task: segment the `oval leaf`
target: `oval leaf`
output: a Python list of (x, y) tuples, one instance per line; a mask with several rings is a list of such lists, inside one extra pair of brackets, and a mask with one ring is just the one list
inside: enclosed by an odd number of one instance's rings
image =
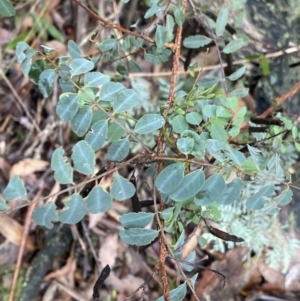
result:
[(43, 205), (38, 208), (35, 209), (32, 215), (32, 218), (37, 225), (43, 226), (49, 229), (51, 229), (53, 226), (53, 222), (57, 222), (59, 221), (59, 217), (56, 211), (56, 206), (55, 204), (51, 202)]
[(71, 156), (74, 163), (74, 169), (85, 175), (89, 175), (93, 174), (95, 165), (95, 154), (93, 150), (89, 144), (84, 140), (78, 142), (73, 146), (72, 151), (72, 156)]
[(124, 227), (125, 228), (143, 228), (150, 224), (152, 221), (154, 217), (154, 213), (139, 212), (137, 213), (132, 212), (130, 213), (124, 214), (120, 217), (120, 221)]
[(92, 108), (91, 106), (84, 105), (83, 107), (79, 109), (77, 113), (74, 117), (71, 122), (71, 126), (72, 130), (78, 137), (82, 137), (88, 130), (91, 124), (92, 119), (93, 115)]
[(110, 82), (105, 84), (101, 87), (100, 94), (100, 100), (103, 101), (113, 101), (115, 97), (121, 90), (125, 89), (125, 87), (123, 84), (119, 83)]
[(107, 155), (107, 159), (111, 161), (119, 162), (123, 160), (128, 156), (129, 152), (129, 143), (128, 139), (123, 139), (113, 143), (108, 149)]
[(86, 199), (86, 205), (90, 213), (95, 214), (108, 211), (111, 207), (112, 203), (112, 199), (111, 195), (98, 185), (93, 187), (93, 188)]
[(119, 233), (120, 237), (124, 243), (131, 245), (142, 246), (150, 244), (158, 235), (159, 231), (151, 229), (146, 229), (133, 228), (126, 230), (121, 230)]
[(202, 35), (194, 35), (196, 36), (191, 36), (184, 39), (183, 44), (186, 48), (195, 49), (202, 47), (206, 45), (207, 45), (212, 42), (212, 39), (206, 37)]
[(155, 41), (158, 48), (162, 48), (167, 41), (167, 32), (164, 26), (160, 25), (157, 25), (155, 36)]
[(197, 170), (185, 176), (184, 177), (179, 186), (170, 194), (170, 198), (177, 202), (182, 202), (180, 201), (186, 200), (195, 196), (201, 189), (204, 183), (205, 179), (205, 178), (204, 174), (202, 170)]
[(223, 205), (229, 205), (236, 201), (239, 196), (240, 196), (243, 186), (244, 186), (243, 181), (242, 182), (239, 178), (235, 178), (231, 183), (227, 184), (222, 194), (216, 201), (218, 204)]
[(207, 179), (202, 187), (200, 192), (196, 195), (195, 202), (197, 205), (202, 206), (208, 205), (214, 202), (223, 192), (225, 188), (225, 182), (224, 177), (220, 174), (216, 174)]
[(82, 58), (83, 55), (80, 49), (76, 43), (74, 41), (70, 40), (68, 42), (68, 50), (70, 54), (73, 59), (78, 58)]
[(263, 198), (263, 197), (268, 196), (269, 197), (273, 195), (275, 188), (274, 190), (274, 185), (271, 184), (261, 189), (247, 200), (246, 205), (247, 209), (252, 210), (258, 210), (263, 208), (265, 203), (265, 201)]
[(163, 193), (168, 194), (175, 190), (178, 187), (182, 180), (184, 176), (184, 164), (180, 163), (176, 163), (168, 166), (159, 174), (155, 180), (155, 185), (159, 191)]
[(136, 133), (143, 134), (147, 134), (159, 129), (165, 125), (165, 120), (161, 115), (157, 114), (147, 114), (143, 116), (137, 123), (134, 130)]
[(119, 175), (117, 175), (114, 179), (111, 189), (111, 194), (114, 199), (118, 201), (122, 201), (132, 197), (133, 196), (135, 192), (135, 188), (133, 184), (131, 183), (126, 179)]
[(19, 176), (15, 175), (10, 179), (8, 184), (4, 190), (3, 191), (3, 196), (6, 201), (11, 201), (15, 199), (27, 200), (27, 193), (23, 182), (20, 178)]
[(115, 113), (117, 113), (124, 112), (129, 110), (133, 107), (137, 105), (139, 102), (139, 95), (132, 89), (124, 89), (117, 94), (113, 102), (113, 109)]
[(278, 197), (274, 198), (274, 201), (278, 202), (278, 204), (282, 205), (286, 205), (290, 203), (292, 201), (293, 191), (291, 189), (287, 189), (283, 191)]
[(221, 36), (223, 34), (228, 21), (228, 10), (226, 8), (222, 8), (219, 13), (217, 18), (216, 25), (216, 34), (217, 36)]
[(94, 64), (93, 62), (84, 58), (76, 58), (71, 61), (70, 66), (72, 70), (71, 71), (71, 75), (73, 76), (82, 74), (87, 72), (93, 69), (95, 65)]
[(38, 86), (44, 98), (48, 98), (52, 93), (53, 89), (53, 85), (55, 80), (55, 71), (52, 69), (47, 69), (49, 70), (45, 70), (40, 74), (38, 82)]
[(86, 136), (85, 139), (89, 144), (95, 152), (99, 150), (104, 144), (106, 140), (107, 136), (108, 128), (108, 121), (106, 120), (100, 120), (92, 125), (91, 130)]
[(68, 157), (64, 156), (64, 151), (62, 147), (60, 147), (55, 150), (52, 155), (51, 162), (51, 167), (54, 171), (54, 177), (56, 181), (62, 184), (71, 184), (73, 181), (73, 170), (70, 164), (66, 162)]
[(73, 118), (77, 113), (79, 108), (79, 106), (78, 102), (79, 98), (77, 94), (68, 92), (69, 93), (64, 93), (60, 95), (58, 104), (56, 108), (56, 112), (59, 117), (64, 121), (67, 122)]
[(227, 54), (234, 52), (241, 48), (243, 45), (244, 44), (242, 39), (237, 39), (235, 40), (234, 40), (230, 42), (224, 47), (223, 52)]
[(89, 72), (84, 75), (84, 85), (87, 87), (96, 87), (104, 84), (109, 82), (110, 80), (109, 76), (107, 76), (99, 72)]
[(60, 214), (60, 220), (62, 223), (75, 224), (82, 220), (85, 215), (87, 211), (84, 201), (81, 195), (80, 195), (76, 193), (71, 196), (70, 200), (69, 200), (65, 203), (65, 207), (63, 209)]

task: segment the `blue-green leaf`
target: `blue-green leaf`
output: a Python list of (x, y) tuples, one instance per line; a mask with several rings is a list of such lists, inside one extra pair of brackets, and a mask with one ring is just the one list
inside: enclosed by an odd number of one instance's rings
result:
[[(115, 122), (114, 122), (110, 124), (108, 128), (107, 138), (112, 142), (114, 142), (120, 139), (125, 133), (125, 131)], [(121, 120), (120, 122), (124, 127), (124, 124)]]
[(126, 229), (119, 232), (120, 237), (124, 243), (131, 245), (142, 246), (150, 244), (158, 235), (159, 231), (151, 229), (147, 229), (131, 228), (132, 229)]
[(70, 54), (73, 59), (78, 58), (82, 58), (83, 55), (80, 49), (76, 43), (74, 41), (70, 40), (68, 42), (68, 50)]
[(181, 7), (176, 5), (175, 7), (174, 5), (174, 15), (176, 23), (178, 26), (182, 26), (184, 21), (184, 15), (183, 11)]
[(240, 196), (243, 186), (244, 186), (243, 181), (242, 182), (239, 178), (235, 178), (231, 183), (227, 184), (221, 196), (217, 199), (216, 200), (217, 203), (221, 205), (229, 205), (236, 201), (239, 196)]
[(68, 158), (64, 156), (64, 151), (62, 147), (60, 147), (55, 150), (52, 155), (51, 162), (51, 167), (54, 171), (54, 179), (58, 182), (62, 184), (69, 184), (73, 182), (73, 170), (70, 164), (71, 163), (66, 163), (67, 159)]
[(223, 34), (228, 21), (228, 9), (224, 8), (222, 8), (219, 13), (217, 18), (216, 25), (216, 34), (217, 36), (221, 36)]
[(25, 58), (22, 63), (22, 70), (24, 75), (28, 75), (31, 68), (32, 62), (32, 58), (36, 53), (37, 51), (31, 48), (28, 48), (25, 55)]
[(93, 114), (92, 111), (92, 107), (90, 106), (84, 105), (83, 107), (79, 109), (77, 113), (74, 117), (71, 122), (71, 127), (73, 131), (74, 132), (75, 132), (77, 136), (82, 137), (88, 130), (91, 124)]
[(112, 143), (112, 144), (108, 149), (107, 155), (107, 159), (111, 161), (119, 162), (123, 160), (128, 156), (129, 152), (129, 143), (128, 139), (122, 139)]
[(108, 83), (110, 80), (109, 76), (103, 74), (99, 72), (89, 72), (84, 75), (84, 85), (87, 87), (96, 87)]
[(95, 165), (95, 154), (93, 150), (89, 144), (84, 140), (78, 142), (73, 146), (72, 151), (72, 156), (71, 156), (74, 163), (74, 169), (85, 175), (89, 175), (93, 174)]
[(231, 53), (236, 51), (242, 47), (244, 43), (242, 39), (237, 39), (235, 40), (234, 40), (230, 42), (224, 47), (223, 52), (227, 54)]
[(184, 39), (183, 44), (186, 48), (195, 49), (202, 47), (206, 45), (207, 45), (212, 42), (212, 39), (206, 37), (202, 35), (194, 35), (196, 36), (191, 36)]
[(193, 138), (189, 137), (181, 137), (177, 140), (176, 144), (179, 151), (184, 154), (187, 155), (191, 153), (194, 147), (195, 143)]
[(125, 228), (143, 228), (150, 224), (152, 221), (154, 217), (154, 213), (139, 212), (137, 213), (132, 212), (130, 213), (124, 214), (120, 217), (120, 221), (124, 227)]
[(243, 76), (246, 70), (246, 68), (247, 67), (243, 66), (241, 67), (229, 76), (228, 79), (231, 81), (236, 81), (238, 79), (242, 76)]
[(162, 48), (167, 41), (167, 32), (164, 26), (160, 25), (157, 25), (155, 36), (154, 38), (157, 46), (158, 48)]
[(231, 160), (236, 164), (241, 165), (246, 161), (246, 159), (245, 155), (241, 152), (235, 149), (234, 149), (228, 145), (227, 146), (226, 150), (228, 153), (228, 155)]
[(207, 139), (206, 142), (206, 147), (208, 152), (212, 155), (218, 160), (220, 161), (224, 161), (225, 159), (225, 155), (223, 151), (222, 151), (225, 147), (225, 143), (218, 140), (211, 139)]
[(112, 50), (114, 47), (115, 49), (115, 47), (117, 43), (116, 39), (108, 39), (104, 40), (101, 44), (98, 44), (98, 49), (99, 47), (100, 51), (105, 52)]
[(72, 195), (70, 199), (66, 203), (65, 201), (65, 206), (61, 212), (60, 215), (60, 220), (62, 223), (75, 224), (82, 220), (86, 213), (87, 213), (87, 209), (84, 201), (82, 197), (82, 196), (77, 193)]
[(185, 119), (185, 117), (181, 115), (178, 115), (174, 117), (171, 122), (172, 123), (172, 127), (174, 131), (175, 132), (180, 134), (182, 133), (189, 128), (188, 124)]
[(207, 179), (202, 187), (200, 192), (196, 195), (195, 199), (195, 203), (200, 206), (203, 206), (208, 205), (214, 202), (223, 192), (225, 188), (225, 182), (224, 177), (220, 174), (216, 174)]
[(110, 82), (105, 84), (101, 87), (100, 94), (100, 100), (105, 101), (113, 101), (116, 95), (121, 91), (125, 89), (125, 87), (123, 84), (119, 83)]
[(186, 271), (191, 272), (194, 268), (193, 263), (195, 262), (196, 258), (196, 253), (197, 252), (193, 251), (185, 258), (185, 261), (190, 263), (192, 264), (182, 263), (181, 262), (182, 269), (183, 267)]
[(92, 125), (91, 130), (86, 136), (85, 139), (90, 145), (95, 152), (99, 150), (104, 144), (106, 140), (108, 129), (108, 124), (107, 120), (100, 120)]
[(204, 183), (205, 179), (205, 178), (204, 174), (202, 170), (197, 170), (185, 176), (177, 188), (170, 194), (170, 198), (177, 202), (180, 202), (187, 199), (194, 197), (201, 189)]
[[(185, 297), (187, 292), (186, 283), (183, 283), (176, 288), (170, 291), (170, 300), (175, 301), (182, 301)], [(163, 296), (157, 299), (155, 300), (157, 301), (163, 301), (165, 300)]]
[(216, 116), (219, 117), (226, 118), (230, 118), (232, 117), (232, 113), (227, 109), (221, 106), (217, 106), (216, 111)]
[(159, 174), (155, 180), (155, 185), (159, 191), (163, 193), (168, 194), (175, 190), (178, 187), (182, 180), (184, 176), (184, 164), (180, 163), (176, 163), (168, 166)]
[(0, 14), (4, 16), (5, 17), (11, 17), (15, 15), (15, 11), (14, 8), (11, 3), (7, 0), (1, 0), (0, 3)]
[(147, 134), (152, 132), (164, 126), (165, 124), (165, 120), (161, 115), (157, 114), (146, 114), (137, 122), (134, 130), (136, 133), (143, 134)]
[(126, 179), (119, 175), (118, 175), (114, 178), (111, 189), (111, 194), (114, 199), (118, 201), (122, 201), (132, 197), (133, 196), (135, 192), (135, 188), (133, 184)]
[(68, 92), (60, 95), (58, 104), (56, 108), (56, 112), (59, 117), (64, 121), (67, 122), (73, 118), (77, 113), (79, 106), (78, 102), (79, 98), (77, 94)]
[(202, 120), (202, 116), (197, 112), (189, 112), (191, 113), (187, 113), (185, 119), (186, 117), (186, 120), (189, 124), (198, 125), (200, 124)]
[(53, 89), (53, 85), (55, 80), (55, 73), (54, 69), (46, 69), (48, 70), (44, 70), (40, 75), (38, 82), (38, 86), (44, 98), (48, 98), (52, 93)]
[(240, 89), (236, 89), (231, 91), (231, 95), (239, 98), (242, 98), (248, 95), (249, 93), (249, 88), (238, 88)]
[(56, 206), (54, 203), (50, 202), (50, 203), (45, 204), (35, 209), (32, 215), (32, 218), (37, 225), (43, 226), (49, 229), (51, 229), (53, 226), (53, 222), (57, 222), (59, 221), (59, 217), (56, 211)]
[(90, 213), (95, 214), (108, 211), (111, 207), (112, 203), (112, 198), (110, 194), (104, 190), (101, 186), (98, 185), (93, 187), (92, 191), (91, 191), (86, 199), (86, 205)]
[(293, 191), (291, 189), (287, 189), (285, 190), (278, 196), (274, 198), (274, 201), (283, 206), (287, 205), (288, 204), (292, 201)]
[(205, 105), (202, 110), (202, 114), (207, 117), (210, 118), (216, 116), (217, 106), (215, 105)]
[(18, 199), (25, 200), (27, 199), (27, 194), (23, 181), (19, 178), (20, 177), (15, 175), (10, 179), (8, 184), (2, 193), (5, 200), (7, 201), (11, 201), (18, 198)]
[(221, 141), (222, 142), (226, 142), (228, 139), (228, 135), (225, 129), (221, 126), (216, 124), (212, 124), (210, 130), (211, 137), (215, 140)]
[(117, 94), (113, 102), (113, 107), (114, 113), (118, 113), (127, 111), (131, 109), (132, 107), (136, 106), (139, 102), (139, 95), (132, 89), (124, 89)]
[(249, 197), (246, 203), (246, 205), (247, 209), (252, 210), (258, 210), (263, 208), (265, 203), (263, 197), (267, 196), (269, 197), (273, 195), (274, 191), (274, 185), (271, 184), (261, 189), (256, 193), (253, 196)]
[(257, 148), (253, 147), (249, 145), (247, 145), (247, 147), (251, 155), (251, 157), (254, 163), (258, 168), (258, 169), (263, 170), (266, 168), (267, 164), (267, 160), (262, 156), (261, 151)]
[(24, 42), (19, 42), (16, 47), (16, 54), (17, 62), (21, 64), (24, 60), (25, 60), (26, 56), (24, 52), (26, 50), (31, 47), (26, 43)]
[(93, 62), (84, 58), (76, 58), (71, 61), (70, 66), (72, 70), (71, 71), (71, 75), (73, 76), (82, 74), (88, 72), (93, 69), (95, 65), (94, 64)]

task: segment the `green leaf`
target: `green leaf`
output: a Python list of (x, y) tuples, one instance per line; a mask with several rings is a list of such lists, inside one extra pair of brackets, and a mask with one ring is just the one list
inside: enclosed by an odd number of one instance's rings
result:
[(86, 213), (87, 213), (87, 209), (84, 201), (82, 197), (82, 196), (75, 192), (67, 202), (65, 202), (65, 206), (61, 212), (60, 215), (60, 221), (63, 223), (71, 224), (75, 224), (82, 220)]
[(180, 152), (186, 155), (190, 154), (192, 152), (195, 143), (193, 138), (189, 137), (180, 137), (176, 142), (177, 147)]
[(234, 110), (236, 110), (238, 105), (238, 98), (236, 97), (227, 97), (226, 99), (226, 103), (229, 109)]
[(139, 102), (139, 95), (132, 89), (124, 89), (117, 94), (113, 102), (113, 107), (114, 113), (119, 113), (124, 112), (129, 110), (133, 107), (137, 105)]
[(105, 84), (101, 87), (100, 94), (100, 100), (105, 101), (113, 101), (116, 95), (125, 88), (123, 84), (119, 83), (110, 82)]
[[(112, 142), (114, 142), (120, 139), (125, 133), (125, 131), (115, 122), (114, 122), (110, 124), (108, 128), (107, 138)], [(120, 121), (118, 122), (124, 126), (124, 122), (122, 121)]]
[(107, 120), (100, 120), (92, 125), (90, 132), (85, 136), (85, 139), (89, 144), (95, 152), (99, 150), (104, 144), (106, 140), (107, 136), (108, 128), (108, 124)]
[(93, 114), (92, 111), (92, 107), (90, 106), (85, 105), (81, 108), (80, 108), (74, 117), (71, 122), (71, 126), (72, 130), (78, 137), (82, 137), (88, 130), (91, 124)]
[(44, 60), (36, 60), (31, 66), (30, 70), (28, 75), (30, 80), (36, 85), (38, 85), (40, 74), (44, 71), (46, 67), (45, 62)]
[(10, 17), (15, 15), (15, 11), (14, 8), (11, 3), (7, 0), (1, 0), (0, 3), (0, 14), (4, 16), (5, 17)]
[(111, 207), (112, 203), (112, 198), (110, 194), (104, 190), (101, 186), (97, 185), (93, 187), (93, 188), (86, 199), (86, 205), (90, 213), (95, 214), (108, 211)]
[(235, 81), (244, 75), (245, 71), (246, 71), (246, 67), (244, 66), (241, 67), (229, 76), (228, 79), (231, 81)]
[(135, 60), (131, 59), (129, 62), (129, 67), (132, 72), (138, 73), (142, 72), (142, 70), (140, 66)]
[(157, 114), (146, 114), (136, 123), (134, 131), (137, 133), (142, 134), (147, 134), (152, 132), (161, 128), (165, 125), (165, 120), (161, 115)]
[(167, 42), (171, 42), (174, 38), (174, 34), (173, 33), (175, 23), (174, 21), (174, 17), (173, 19), (172, 15), (167, 14), (166, 18), (166, 22), (167, 38)]
[(155, 180), (155, 185), (160, 192), (167, 194), (171, 193), (173, 191), (178, 187), (182, 180), (184, 176), (184, 164), (180, 163), (176, 163), (170, 165), (163, 169), (163, 171), (159, 174)]
[(8, 184), (5, 189), (4, 189), (2, 194), (5, 200), (9, 202), (15, 199), (27, 200), (27, 193), (23, 182), (20, 178), (20, 177), (15, 175), (10, 179)]
[(35, 209), (32, 215), (32, 218), (37, 225), (43, 226), (49, 229), (51, 229), (53, 226), (53, 222), (57, 222), (59, 221), (59, 217), (56, 211), (56, 206), (54, 203), (50, 202), (41, 206), (40, 207)]
[(207, 45), (212, 42), (212, 39), (206, 37), (202, 35), (194, 35), (196, 36), (191, 36), (184, 39), (183, 44), (186, 48), (195, 49), (202, 47), (206, 45)]
[(78, 91), (79, 101), (80, 106), (85, 103), (94, 103), (95, 101), (95, 94), (93, 89), (88, 87), (83, 87)]
[(108, 83), (110, 80), (109, 76), (105, 75), (100, 72), (89, 72), (84, 75), (84, 85), (87, 87), (96, 87)]
[(187, 199), (194, 197), (201, 189), (204, 183), (205, 179), (205, 178), (204, 174), (202, 170), (197, 170), (185, 176), (177, 188), (170, 194), (170, 198), (177, 202), (180, 202)]
[(72, 155), (71, 157), (74, 163), (74, 169), (85, 175), (89, 175), (93, 174), (95, 165), (95, 154), (93, 150), (89, 144), (84, 140), (78, 142), (73, 146), (72, 151)]
[(114, 178), (111, 189), (111, 194), (114, 199), (118, 201), (122, 201), (132, 197), (134, 194), (136, 190), (133, 184), (126, 179), (119, 175), (118, 175)]
[(36, 53), (36, 51), (34, 49), (30, 48), (28, 48), (25, 55), (25, 58), (22, 63), (22, 71), (24, 75), (28, 75), (32, 64), (32, 58)]
[(211, 118), (215, 116), (216, 116), (216, 114), (217, 106), (215, 105), (206, 105), (203, 107), (202, 114), (205, 116), (209, 118)]
[(272, 196), (274, 192), (274, 185), (271, 184), (261, 189), (256, 193), (253, 196), (249, 197), (246, 203), (246, 205), (247, 209), (252, 210), (258, 210), (263, 208), (264, 206), (265, 201), (264, 201), (263, 197), (268, 196)]
[(225, 160), (225, 156), (223, 152), (224, 147), (225, 149), (225, 144), (222, 142), (218, 140), (211, 139), (207, 139), (206, 142), (206, 147), (208, 152), (212, 155), (218, 160), (220, 161), (224, 161)]
[(151, 229), (147, 229), (131, 228), (132, 229), (126, 229), (119, 232), (120, 237), (124, 243), (131, 245), (142, 246), (150, 244), (158, 235), (159, 231)]
[(129, 74), (125, 65), (120, 62), (119, 62), (116, 69), (118, 73), (124, 76), (129, 76)]
[(70, 120), (77, 114), (79, 107), (78, 101), (79, 99), (78, 95), (74, 93), (67, 92), (60, 95), (58, 104), (56, 108), (56, 112), (59, 117), (64, 121), (67, 122)]
[(285, 189), (280, 195), (274, 198), (274, 201), (278, 203), (280, 205), (284, 206), (288, 204), (292, 201), (293, 191), (290, 189)]
[(94, 64), (93, 62), (84, 58), (76, 58), (71, 61), (70, 66), (72, 70), (71, 71), (71, 75), (73, 76), (78, 75), (89, 72), (89, 71), (93, 69), (95, 65)]
[(232, 91), (231, 90), (231, 95), (239, 98), (242, 98), (248, 95), (249, 93), (249, 88), (238, 88), (240, 89), (236, 89)]
[(229, 146), (231, 145), (227, 145), (226, 150), (228, 153), (229, 158), (236, 164), (240, 165), (241, 166), (246, 160), (246, 159), (245, 155), (241, 152), (231, 147)]
[(261, 151), (257, 148), (253, 147), (249, 145), (247, 145), (247, 147), (251, 155), (251, 157), (254, 163), (258, 168), (258, 169), (263, 170), (266, 168), (267, 164), (267, 163), (266, 159), (262, 156)]
[(216, 202), (221, 205), (229, 205), (236, 201), (237, 199), (240, 195), (244, 185), (242, 181), (238, 178), (235, 178), (231, 183), (227, 184), (223, 192), (217, 200), (216, 198)]
[(152, 221), (154, 217), (154, 213), (139, 212), (137, 213), (132, 212), (130, 213), (124, 214), (120, 217), (120, 221), (124, 227), (125, 228), (143, 228), (150, 224)]
[(212, 124), (210, 130), (211, 137), (215, 140), (221, 141), (222, 142), (226, 142), (228, 139), (228, 135), (226, 131), (222, 126), (214, 124)]
[(189, 128), (188, 124), (185, 119), (185, 117), (181, 115), (178, 115), (174, 117), (171, 122), (172, 123), (172, 127), (174, 131), (175, 132), (180, 134), (182, 133)]
[(176, 23), (178, 26), (182, 26), (184, 21), (184, 14), (181, 7), (179, 6), (174, 6), (174, 15)]
[(189, 138), (193, 139), (194, 143), (194, 144), (193, 148), (191, 152), (192, 155), (199, 158), (203, 158), (205, 154), (205, 140), (208, 138), (204, 138), (202, 134), (200, 135), (199, 135), (195, 132), (191, 130), (185, 130), (185, 131), (181, 133), (181, 138), (189, 137)]
[(183, 267), (186, 271), (191, 272), (194, 268), (193, 263), (195, 262), (196, 258), (196, 253), (197, 252), (193, 251), (185, 258), (185, 261), (191, 263), (191, 265), (186, 263), (181, 263), (182, 269)]
[(72, 58), (74, 59), (78, 58), (82, 58), (83, 56), (83, 55), (80, 49), (76, 43), (74, 41), (70, 40), (68, 42), (68, 50)]
[(218, 117), (227, 118), (231, 118), (232, 116), (231, 112), (227, 109), (221, 106), (217, 106), (216, 112), (216, 116)]
[(264, 76), (268, 76), (270, 73), (270, 68), (268, 58), (267, 58), (264, 56), (262, 56), (261, 59), (261, 67), (263, 75)]
[(298, 133), (298, 128), (294, 125), (292, 128), (292, 135), (293, 139), (297, 139), (299, 134)]
[(217, 36), (221, 36), (224, 32), (228, 21), (228, 9), (224, 8), (222, 8), (219, 13), (216, 22), (216, 34)]
[(167, 41), (167, 32), (164, 26), (161, 25), (157, 25), (156, 31), (154, 39), (158, 48), (162, 48)]
[(198, 125), (200, 124), (202, 120), (202, 116), (197, 112), (189, 112), (191, 113), (187, 113), (185, 118), (186, 120), (189, 124)]
[(208, 205), (214, 202), (223, 192), (225, 188), (225, 182), (224, 177), (220, 174), (216, 174), (207, 179), (202, 187), (200, 192), (196, 195), (195, 199), (195, 203), (200, 206), (203, 206)]
[(230, 42), (224, 47), (223, 52), (227, 54), (231, 53), (236, 51), (242, 47), (244, 43), (242, 39), (237, 39), (235, 40), (234, 40)]
[(61, 184), (71, 184), (73, 181), (73, 170), (70, 164), (66, 162), (68, 157), (64, 156), (64, 151), (62, 147), (60, 147), (55, 150), (52, 155), (51, 162), (51, 167), (54, 171), (54, 179)]
[(53, 89), (53, 85), (55, 80), (55, 73), (54, 69), (47, 69), (49, 70), (44, 70), (40, 75), (38, 82), (38, 87), (44, 98), (48, 98), (52, 93)]
[(117, 43), (116, 39), (108, 39), (104, 40), (101, 44), (98, 44), (98, 49), (99, 47), (100, 51), (105, 52), (109, 51), (115, 48), (117, 44)]
[(121, 139), (121, 140), (114, 142), (108, 149), (107, 156), (107, 160), (108, 160), (116, 162), (120, 162), (122, 161), (128, 156), (129, 152), (129, 143), (128, 139)]
[(0, 196), (0, 211), (5, 211), (8, 207), (5, 200)]
[[(176, 288), (170, 291), (170, 300), (175, 301), (181, 301), (185, 298), (187, 291), (186, 287), (186, 283), (183, 283)], [(157, 299), (155, 300), (157, 301), (163, 301), (165, 300), (163, 296)]]

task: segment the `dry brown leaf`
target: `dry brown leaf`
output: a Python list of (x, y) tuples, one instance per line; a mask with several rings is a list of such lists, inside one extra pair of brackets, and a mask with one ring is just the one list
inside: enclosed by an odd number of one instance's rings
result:
[(106, 214), (102, 213), (94, 214), (90, 213), (88, 214), (89, 218), (89, 223), (88, 225), (89, 229), (92, 229), (97, 226), (98, 223), (103, 219), (105, 215)]
[(49, 164), (49, 162), (44, 160), (27, 158), (13, 165), (10, 172), (10, 177), (14, 176), (15, 175), (22, 176), (26, 176), (31, 174), (37, 171), (40, 171), (46, 168)]
[(270, 283), (274, 284), (278, 287), (282, 289), (284, 289), (284, 276), (279, 272), (273, 269), (270, 266), (266, 265), (261, 259), (261, 261), (258, 266), (258, 269), (261, 274), (268, 283)]
[[(20, 246), (22, 238), (23, 232), (23, 227), (19, 223), (9, 216), (3, 213), (0, 213), (0, 233), (8, 240), (17, 246)], [(28, 237), (26, 243), (25, 248), (29, 251), (31, 251), (35, 250), (35, 246), (30, 237)]]

